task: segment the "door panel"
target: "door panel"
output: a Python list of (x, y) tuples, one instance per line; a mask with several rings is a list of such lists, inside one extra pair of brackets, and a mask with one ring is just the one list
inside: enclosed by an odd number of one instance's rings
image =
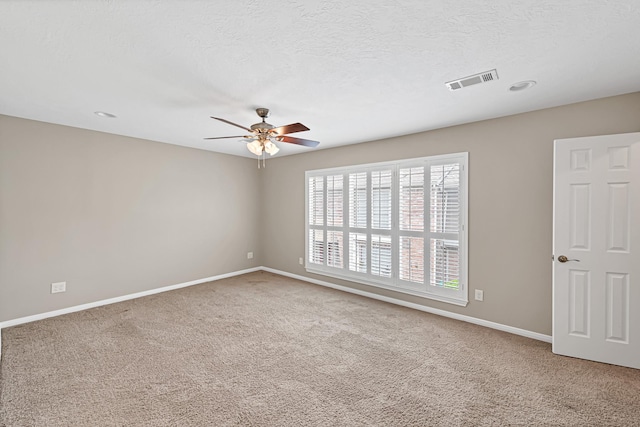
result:
[(570, 207), (571, 211), (569, 216), (571, 235), (571, 244), (570, 248), (573, 250), (589, 250), (591, 238), (591, 189), (589, 184), (572, 184), (570, 187), (570, 194), (571, 202)]
[(554, 151), (554, 220), (553, 317), (553, 351), (559, 354), (626, 366), (640, 369), (640, 133), (556, 140)]
[(569, 291), (570, 295), (569, 304), (569, 317), (570, 321), (569, 332), (571, 335), (578, 336), (589, 337), (590, 313), (589, 314), (590, 300), (590, 273), (587, 271), (571, 270), (569, 274)]
[(628, 344), (629, 310), (628, 311), (629, 301), (629, 274), (607, 273), (606, 282), (606, 292), (607, 296), (606, 305), (606, 311), (607, 333), (606, 337), (607, 341), (616, 341), (621, 343)]

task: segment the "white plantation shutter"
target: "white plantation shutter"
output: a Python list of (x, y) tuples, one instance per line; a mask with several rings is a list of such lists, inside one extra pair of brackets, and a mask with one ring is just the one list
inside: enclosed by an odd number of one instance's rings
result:
[(349, 174), (349, 226), (353, 228), (367, 228), (367, 172), (361, 172), (359, 173), (353, 173)]
[(433, 165), (430, 172), (430, 228), (432, 238), (430, 240), (430, 286), (458, 289), (459, 285), (459, 258), (458, 254), (460, 217), (460, 163)]
[(392, 273), (391, 237), (392, 236), (378, 235), (373, 234), (371, 237), (371, 274), (375, 276), (391, 277)]
[[(392, 223), (391, 219), (392, 213), (392, 183), (393, 169), (386, 169), (388, 170), (371, 171), (371, 228), (377, 230), (391, 230)], [(388, 277), (392, 277), (392, 248), (391, 235), (372, 234), (370, 250), (371, 256), (370, 266), (371, 264), (370, 274), (374, 276)]]
[(349, 271), (360, 273), (367, 273), (368, 267), (368, 241), (366, 232), (367, 224), (367, 195), (368, 191), (367, 184), (367, 172), (349, 173), (349, 202), (348, 206), (349, 224), (351, 231), (349, 234)]
[(424, 254), (424, 238), (420, 237), (400, 236), (399, 270), (400, 279), (406, 281), (423, 284), (424, 282), (424, 263), (425, 259)]
[(363, 233), (349, 233), (349, 270), (360, 273), (367, 273), (367, 263), (368, 243), (367, 234)]
[(458, 240), (431, 239), (430, 243), (431, 265), (431, 276), (430, 285), (440, 287), (457, 289), (459, 285)]
[(331, 175), (327, 177), (327, 207), (326, 211), (327, 215), (327, 225), (341, 227), (343, 223), (343, 175)]
[(322, 227), (324, 224), (324, 177), (319, 176), (308, 179), (308, 226), (310, 226), (308, 233), (308, 262), (315, 264), (324, 264), (324, 230)]
[(316, 264), (324, 264), (324, 230), (310, 229), (309, 232), (309, 242), (308, 251), (309, 253), (308, 258), (309, 262)]
[(420, 166), (406, 168), (400, 168), (398, 177), (399, 183), (399, 252), (399, 279), (405, 281), (423, 285), (425, 278), (424, 236), (425, 216), (425, 166)]
[(431, 189), (430, 199), (431, 203), (430, 221), (432, 232), (447, 233), (458, 233), (459, 229), (460, 206), (459, 205), (460, 183), (460, 163), (432, 166), (430, 175)]
[(327, 265), (331, 267), (342, 268), (343, 266), (343, 254), (344, 252), (343, 235), (342, 231), (327, 230)]
[(424, 167), (414, 167), (412, 168), (400, 169), (399, 178), (399, 183), (400, 187), (399, 196), (400, 211), (399, 216), (400, 230), (423, 231), (425, 214), (424, 207), (425, 196), (424, 185)]
[(309, 215), (309, 219), (308, 224), (315, 226), (322, 226), (324, 222), (324, 177), (319, 176), (308, 179), (308, 201), (309, 205), (308, 209)]
[(467, 153), (417, 159), (306, 172), (307, 271), (382, 287), (460, 305), (467, 305), (466, 228), (466, 175)]
[[(344, 207), (343, 174), (337, 175), (330, 175), (326, 177), (327, 187), (327, 203), (326, 207), (327, 219), (327, 227), (342, 227), (344, 222), (343, 213)], [(326, 266), (337, 268), (342, 268), (344, 264), (343, 258), (344, 252), (343, 232), (335, 229), (327, 229), (327, 253)]]
[(392, 183), (392, 170), (375, 171), (371, 172), (371, 228), (382, 230), (390, 230), (391, 226), (392, 194), (391, 195)]

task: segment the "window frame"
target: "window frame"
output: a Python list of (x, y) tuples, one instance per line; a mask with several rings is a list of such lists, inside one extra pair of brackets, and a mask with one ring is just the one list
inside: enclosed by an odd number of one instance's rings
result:
[[(391, 161), (305, 171), (305, 268), (307, 272), (355, 282), (461, 306), (468, 305), (468, 162), (468, 152), (449, 154)], [(431, 238), (449, 240), (441, 236), (449, 233), (431, 232), (430, 203), (430, 180), (431, 166), (459, 163), (459, 204), (458, 253), (459, 264), (458, 271), (458, 289), (434, 286), (429, 283), (430, 271), (430, 256)], [(400, 169), (424, 167), (424, 191), (423, 196), (424, 222), (422, 231), (402, 230), (400, 226)], [(391, 188), (391, 230), (383, 230), (373, 229), (372, 208), (373, 199), (372, 172), (392, 169)], [(424, 239), (423, 268), (423, 283), (416, 283), (400, 279), (400, 237), (419, 237)], [(366, 172), (366, 228), (350, 226), (350, 174)], [(391, 236), (391, 260), (392, 270), (390, 278), (371, 275), (372, 235)], [(327, 176), (342, 175), (342, 215), (342, 226), (327, 226)], [(309, 225), (310, 212), (309, 185), (310, 178), (323, 177), (323, 194), (322, 198), (324, 219), (321, 225)], [(350, 233), (361, 233), (366, 235), (366, 273), (349, 270), (350, 256)], [(328, 231), (337, 231), (342, 233), (342, 268), (331, 267), (327, 265)], [(310, 262), (309, 238), (310, 230), (323, 230), (324, 248), (323, 265)]]

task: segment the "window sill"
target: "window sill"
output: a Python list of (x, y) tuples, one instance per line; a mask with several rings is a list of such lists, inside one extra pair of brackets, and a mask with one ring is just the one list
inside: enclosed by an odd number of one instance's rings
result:
[(328, 271), (307, 266), (305, 269), (308, 273), (316, 274), (324, 276), (366, 285), (419, 297), (455, 305), (465, 307), (468, 305), (468, 295), (464, 295), (464, 298), (460, 297), (454, 297), (445, 295), (441, 295), (403, 287), (390, 285), (391, 284), (371, 280), (367, 278), (358, 275), (338, 274), (333, 271)]

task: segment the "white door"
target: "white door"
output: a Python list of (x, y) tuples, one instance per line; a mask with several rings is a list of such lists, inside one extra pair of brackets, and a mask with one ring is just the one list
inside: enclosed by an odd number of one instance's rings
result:
[(625, 134), (556, 140), (554, 148), (554, 207), (553, 232), (554, 236), (553, 299), (553, 353), (636, 368), (640, 368), (640, 133)]

